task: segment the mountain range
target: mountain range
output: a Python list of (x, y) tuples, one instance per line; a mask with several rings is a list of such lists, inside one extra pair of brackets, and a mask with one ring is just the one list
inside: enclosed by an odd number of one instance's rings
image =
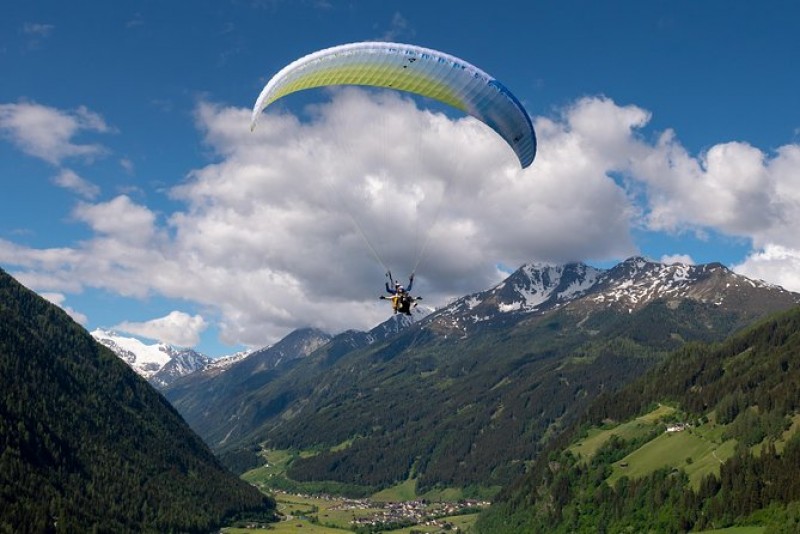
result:
[(563, 265), (528, 264), (491, 289), (464, 297), (410, 324), (384, 324), (369, 332), (349, 331), (329, 338), (317, 331), (301, 330), (260, 354), (274, 363), (255, 365), (254, 353), (221, 374), (194, 373), (176, 381), (164, 394), (217, 453), (239, 457), (263, 447), (315, 451), (295, 459), (288, 474), (297, 481), (329, 480), (378, 489), (414, 477), (420, 490), (444, 486), (497, 488), (522, 473), (550, 439), (575, 420), (600, 392), (612, 391), (633, 380), (689, 340), (718, 341), (768, 313), (790, 308), (800, 302), (800, 295), (734, 273), (720, 264), (666, 265), (635, 256), (607, 270), (576, 263)]
[[(293, 456), (287, 475), (294, 485), (321, 481), (343, 490), (370, 491), (413, 480), (418, 495), (430, 489), (459, 488), (462, 495), (494, 495), (503, 486), (498, 505), (481, 523), (480, 531), (495, 532), (497, 526), (577, 531), (604, 525), (611, 529), (659, 525), (668, 531), (719, 526), (768, 518), (767, 524), (800, 523), (791, 503), (800, 499), (796, 468), (800, 442), (794, 438), (800, 402), (797, 372), (798, 294), (735, 274), (720, 264), (670, 266), (633, 257), (607, 270), (580, 264), (526, 264), (495, 287), (465, 297), (427, 315), (394, 316), (369, 332), (349, 331), (333, 336), (312, 328), (297, 330), (273, 346), (221, 362), (204, 362), (161, 387), (171, 406), (146, 383), (170, 365), (191, 367), (176, 348), (139, 345), (111, 332), (93, 332), (106, 343), (99, 343), (58, 308), (24, 288), (0, 269), (0, 530), (20, 530), (205, 531), (242, 514), (271, 520), (275, 504), (221, 468), (206, 443), (231, 467), (252, 468), (263, 448), (286, 450)], [(650, 467), (655, 455), (647, 449), (682, 442), (709, 443), (706, 453), (670, 453), (667, 468)], [(666, 419), (694, 429), (678, 440), (656, 435)], [(666, 505), (669, 512), (648, 515)], [(659, 500), (642, 504), (642, 495)]]
[[(542, 264), (526, 264), (502, 283), (488, 291), (457, 300), (438, 313), (439, 319), (436, 326), (444, 331), (452, 329), (465, 335), (482, 322), (497, 321), (501, 313), (515, 318), (520, 314), (542, 313), (564, 305), (591, 291), (596, 308), (611, 307), (632, 311), (655, 299), (682, 295), (692, 285), (693, 298), (706, 302), (719, 298), (722, 306), (724, 299), (747, 298), (746, 287), (770, 287), (778, 292), (787, 292), (780, 287), (736, 275), (719, 264), (704, 265), (699, 269), (681, 264), (663, 265), (638, 257), (628, 260), (614, 269), (606, 271), (581, 264), (554, 265)], [(138, 373), (160, 389), (164, 389), (180, 378), (198, 371), (216, 375), (256, 351), (244, 351), (214, 359), (196, 351), (163, 343), (147, 344), (136, 338), (122, 335), (110, 330), (99, 328), (91, 332), (94, 338), (111, 349)], [(434, 311), (421, 306), (415, 313), (414, 321), (402, 316), (394, 316), (365, 335), (365, 340), (380, 338), (396, 333)], [(734, 289), (720, 287), (721, 280), (730, 285), (729, 276), (734, 278)], [(263, 353), (269, 346), (258, 350)], [(349, 332), (352, 337), (359, 333)]]
[(716, 306), (721, 310), (741, 308), (744, 304), (762, 310), (771, 306), (762, 299), (776, 299), (783, 302), (796, 301), (797, 296), (778, 286), (737, 275), (719, 263), (701, 265), (667, 264), (650, 261), (642, 257), (633, 257), (607, 270), (594, 268), (581, 263), (562, 265), (526, 264), (492, 289), (460, 299), (435, 315), (431, 320), (440, 331), (468, 334), (482, 323), (504, 324), (566, 307), (578, 313), (590, 314), (604, 310), (632, 313), (659, 299), (675, 303), (685, 299)]
[(201, 370), (207, 370), (211, 372), (221, 372), (248, 355), (251, 351), (245, 351), (215, 359), (209, 357), (192, 349), (178, 347), (164, 343), (147, 344), (137, 338), (122, 335), (110, 330), (99, 328), (90, 332), (95, 340), (109, 348), (131, 367), (138, 374), (146, 379), (158, 389), (163, 389), (179, 378)]
[[(109, 348), (131, 367), (137, 373), (158, 389), (163, 390), (179, 379), (188, 375), (195, 374), (192, 380), (199, 380), (224, 372), (234, 364), (252, 355), (254, 356), (248, 364), (244, 364), (239, 373), (253, 365), (262, 369), (266, 366), (277, 365), (286, 359), (301, 355), (307, 355), (310, 351), (297, 350), (293, 346), (276, 351), (268, 351), (269, 346), (255, 350), (246, 350), (217, 358), (213, 358), (189, 348), (179, 347), (165, 343), (146, 343), (138, 338), (124, 335), (108, 329), (98, 328), (90, 332), (94, 339)], [(420, 305), (412, 310), (412, 317), (397, 315), (379, 325), (370, 333), (358, 333), (351, 330), (350, 335), (367, 339), (385, 337), (398, 332), (410, 324), (430, 313), (430, 309)], [(296, 339), (310, 329), (300, 329), (297, 333), (293, 332), (290, 336)], [(316, 329), (316, 335), (325, 336), (328, 341), (331, 336)], [(313, 344), (314, 340), (310, 338), (307, 342)]]

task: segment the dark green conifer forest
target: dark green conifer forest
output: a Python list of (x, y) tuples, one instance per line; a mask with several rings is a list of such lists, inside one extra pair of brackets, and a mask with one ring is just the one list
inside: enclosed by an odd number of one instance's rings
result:
[(0, 533), (55, 532), (207, 532), (236, 517), (255, 517), (266, 521), (274, 516), (274, 501), (225, 470), (202, 441), (189, 428), (169, 403), (109, 350), (96, 343), (89, 334), (61, 310), (19, 284), (0, 269)]

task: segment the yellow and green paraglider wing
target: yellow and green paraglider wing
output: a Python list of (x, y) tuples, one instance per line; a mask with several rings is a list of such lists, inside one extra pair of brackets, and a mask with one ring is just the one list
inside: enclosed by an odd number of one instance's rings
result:
[(254, 106), (251, 123), (253, 129), (263, 110), (278, 99), (301, 90), (334, 85), (360, 85), (390, 88), (409, 92), (437, 100), (471, 115), (489, 126), (509, 144), (516, 154), (523, 169), (533, 162), (536, 152), (536, 138), (530, 117), (517, 98), (501, 83), (475, 66), (448, 54), (412, 45), (383, 42), (365, 42), (337, 46), (316, 52), (299, 59), (283, 68), (264, 87)]

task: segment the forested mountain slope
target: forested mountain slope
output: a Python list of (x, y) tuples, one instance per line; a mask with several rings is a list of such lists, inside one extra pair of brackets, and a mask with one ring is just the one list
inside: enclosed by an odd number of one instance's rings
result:
[(207, 532), (237, 514), (257, 514), (266, 519), (274, 514), (274, 502), (224, 469), (168, 402), (108, 349), (99, 344), (61, 310), (20, 285), (0, 269), (0, 512), (0, 532)]
[[(672, 354), (666, 361), (618, 393), (600, 396), (592, 405), (582, 425), (577, 425), (549, 447), (525, 477), (504, 491), (492, 509), (479, 521), (480, 533), (634, 531), (682, 532), (748, 523), (768, 526), (774, 532), (797, 532), (800, 525), (800, 339), (800, 307), (762, 321), (721, 344), (689, 344)], [(667, 415), (661, 423), (650, 416), (658, 412)], [(664, 422), (671, 421), (673, 433), (666, 432)]]

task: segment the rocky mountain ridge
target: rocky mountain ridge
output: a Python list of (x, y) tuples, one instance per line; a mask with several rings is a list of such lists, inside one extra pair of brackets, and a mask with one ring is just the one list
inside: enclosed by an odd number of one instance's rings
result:
[(562, 265), (526, 264), (512, 274), (505, 280), (491, 289), (464, 297), (428, 317), (426, 321), (430, 327), (442, 333), (456, 333), (466, 336), (484, 323), (515, 322), (526, 316), (539, 315), (564, 307), (576, 313), (588, 314), (605, 309), (631, 313), (658, 299), (664, 299), (675, 304), (685, 298), (722, 307), (740, 305), (745, 301), (755, 300), (758, 306), (765, 305), (762, 298), (755, 296), (759, 289), (767, 289), (772, 297), (791, 302), (798, 302), (798, 296), (778, 286), (739, 275), (718, 263), (698, 265), (664, 264), (639, 257), (632, 257), (609, 269), (600, 269), (581, 263), (573, 263)]

